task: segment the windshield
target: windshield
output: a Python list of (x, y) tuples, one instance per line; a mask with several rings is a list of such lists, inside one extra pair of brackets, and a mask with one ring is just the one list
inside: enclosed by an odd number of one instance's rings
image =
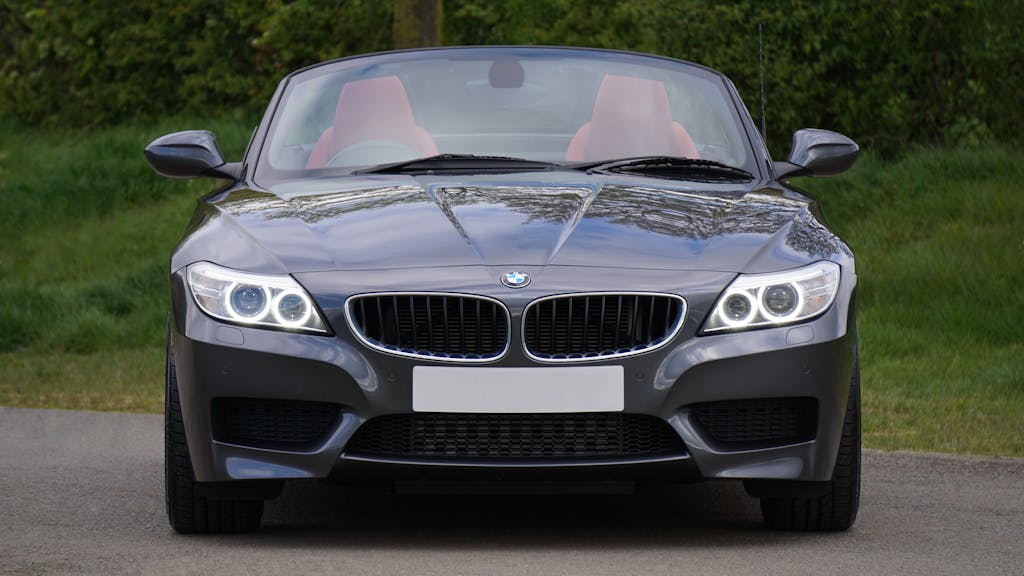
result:
[(273, 180), (337, 173), (347, 174), (363, 168), (444, 154), (507, 157), (559, 164), (567, 164), (645, 156), (667, 156), (708, 160), (754, 172), (753, 154), (724, 80), (712, 71), (672, 61), (627, 54), (550, 49), (482, 49), (442, 50), (388, 54), (341, 61), (303, 71), (289, 80), (273, 118), (258, 166), (257, 177)]

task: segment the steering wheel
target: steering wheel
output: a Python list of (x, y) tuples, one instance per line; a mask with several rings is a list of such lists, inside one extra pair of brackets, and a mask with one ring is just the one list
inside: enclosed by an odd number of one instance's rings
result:
[(354, 166), (367, 166), (391, 163), (414, 159), (423, 156), (422, 152), (415, 148), (399, 142), (387, 140), (366, 140), (354, 144), (343, 149), (336, 154), (326, 163), (325, 167)]

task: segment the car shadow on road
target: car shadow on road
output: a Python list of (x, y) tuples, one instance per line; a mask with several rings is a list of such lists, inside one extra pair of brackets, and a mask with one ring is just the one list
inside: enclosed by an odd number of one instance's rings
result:
[(757, 501), (747, 496), (738, 482), (713, 482), (697, 484), (643, 487), (634, 494), (497, 495), (456, 494), (400, 494), (380, 488), (334, 486), (318, 483), (301, 483), (288, 486), (282, 496), (268, 504), (262, 531), (248, 535), (217, 538), (223, 542), (258, 541), (260, 546), (367, 549), (429, 548), (443, 550), (539, 548), (590, 549), (693, 545), (710, 547), (761, 545), (771, 533), (763, 526)]

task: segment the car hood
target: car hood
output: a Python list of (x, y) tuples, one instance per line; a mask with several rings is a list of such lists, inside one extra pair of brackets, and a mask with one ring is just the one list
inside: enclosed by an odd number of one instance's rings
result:
[(846, 248), (815, 216), (812, 200), (788, 190), (716, 184), (662, 185), (655, 179), (604, 178), (596, 176), (547, 174), (544, 181), (489, 176), (454, 178), (375, 176), (285, 182), (266, 189), (235, 189), (207, 199), (208, 221), (219, 221), (266, 252), (258, 259), (290, 272), (416, 268), (477, 265), (533, 267), (555, 265), (645, 269), (753, 272), (795, 267), (812, 259), (831, 258)]

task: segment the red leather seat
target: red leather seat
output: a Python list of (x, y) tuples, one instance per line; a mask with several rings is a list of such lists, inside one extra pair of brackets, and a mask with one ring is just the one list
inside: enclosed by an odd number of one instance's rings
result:
[(699, 159), (699, 153), (692, 139), (682, 125), (673, 120), (666, 89), (662, 81), (625, 76), (605, 75), (597, 94), (591, 120), (579, 129), (570, 143), (566, 156), (569, 162), (579, 162), (639, 156), (665, 155)]
[(333, 124), (324, 131), (318, 140), (307, 162), (306, 169), (322, 168), (337, 153), (354, 144), (365, 141), (380, 140), (397, 142), (418, 150), (425, 156), (438, 154), (435, 142), (428, 132), (415, 123), (407, 93), (397, 75), (363, 80), (352, 81), (344, 85), (339, 96)]

